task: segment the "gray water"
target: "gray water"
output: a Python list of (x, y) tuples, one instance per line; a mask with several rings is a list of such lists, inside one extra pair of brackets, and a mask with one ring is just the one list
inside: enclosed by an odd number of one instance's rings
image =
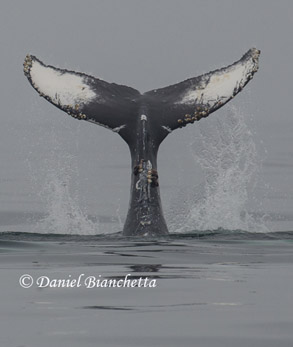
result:
[[(175, 235), (157, 240), (126, 239), (116, 234), (105, 236), (85, 236), (8, 233), (1, 235), (0, 247), (1, 269), (1, 345), (6, 346), (136, 346), (260, 346), (292, 346), (292, 279), (293, 233), (258, 234), (251, 237), (251, 233), (227, 232), (219, 231), (218, 233)], [(42, 275), (51, 279), (76, 278), (81, 275), (105, 279), (120, 279), (129, 274), (130, 278), (148, 278), (156, 281), (156, 288), (88, 288), (84, 286), (71, 288), (39, 288), (35, 285), (27, 289), (21, 288), (17, 280), (24, 274), (30, 274), (35, 280)]]

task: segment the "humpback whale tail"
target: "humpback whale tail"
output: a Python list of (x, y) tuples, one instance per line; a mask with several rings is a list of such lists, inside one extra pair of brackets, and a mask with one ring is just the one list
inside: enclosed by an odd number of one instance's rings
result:
[(132, 160), (132, 176), (130, 205), (123, 231), (123, 235), (150, 235), (167, 234), (168, 230), (163, 216), (159, 191), (157, 167), (157, 154), (159, 146), (166, 136), (174, 130), (185, 126), (207, 116), (224, 105), (243, 89), (258, 69), (259, 50), (252, 48), (238, 61), (227, 67), (204, 74), (167, 87), (153, 90), (142, 94), (133, 88), (104, 81), (86, 74), (57, 68), (44, 64), (34, 56), (27, 54), (24, 64), (24, 72), (30, 83), (39, 94), (51, 103), (74, 118), (91, 122), (100, 125), (118, 133), (127, 143), (130, 149)]

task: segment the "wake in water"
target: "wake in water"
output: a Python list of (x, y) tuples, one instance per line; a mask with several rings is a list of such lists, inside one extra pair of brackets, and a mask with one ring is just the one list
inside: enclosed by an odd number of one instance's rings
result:
[(243, 230), (253, 232), (269, 232), (262, 219), (258, 220), (248, 211), (248, 203), (255, 202), (253, 192), (259, 173), (261, 165), (251, 131), (246, 124), (243, 115), (234, 107), (230, 107), (225, 115), (215, 115), (213, 120), (199, 122), (199, 137), (192, 140), (190, 148), (194, 158), (200, 165), (204, 175), (204, 187), (194, 187), (193, 192), (184, 201), (184, 209), (188, 209), (187, 213), (180, 222), (173, 220), (173, 231), (184, 232), (195, 230), (201, 231), (222, 229), (227, 230)]

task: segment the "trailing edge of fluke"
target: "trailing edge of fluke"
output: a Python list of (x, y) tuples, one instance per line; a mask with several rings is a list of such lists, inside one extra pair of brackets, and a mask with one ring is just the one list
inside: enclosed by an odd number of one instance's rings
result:
[(45, 99), (74, 118), (94, 123), (118, 133), (129, 145), (132, 161), (131, 196), (129, 209), (123, 230), (123, 235), (149, 236), (169, 234), (163, 214), (161, 205), (157, 167), (157, 154), (159, 146), (166, 136), (174, 130), (185, 126), (207, 116), (221, 107), (236, 96), (252, 78), (258, 67), (259, 50), (252, 48), (239, 60), (231, 65), (167, 87), (153, 90), (142, 94), (133, 88), (104, 81), (86, 74), (57, 68), (43, 63), (33, 55), (27, 55), (24, 62), (24, 73), (35, 90)]

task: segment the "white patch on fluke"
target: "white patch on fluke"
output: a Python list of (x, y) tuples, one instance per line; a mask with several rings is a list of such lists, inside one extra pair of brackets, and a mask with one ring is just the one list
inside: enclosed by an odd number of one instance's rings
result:
[(225, 102), (234, 95), (235, 88), (238, 90), (242, 88), (246, 82), (257, 68), (257, 64), (252, 60), (254, 59), (250, 59), (245, 62), (242, 61), (227, 68), (220, 71), (211, 73), (212, 74), (205, 76), (207, 81), (203, 80), (201, 87), (195, 86), (187, 91), (180, 101), (178, 101), (177, 104), (193, 104), (195, 103), (208, 104), (212, 107), (215, 102), (220, 101)]
[(170, 133), (172, 132), (172, 129), (168, 126), (162, 126), (163, 130), (164, 129)]
[(30, 70), (30, 74), (34, 87), (41, 93), (50, 98), (53, 103), (64, 106), (78, 104), (85, 104), (96, 98), (96, 94), (86, 83), (86, 78), (69, 72), (62, 72), (50, 67), (42, 65), (37, 61), (33, 60), (31, 69)]
[(118, 127), (112, 129), (113, 133), (114, 132), (120, 133), (118, 132), (123, 129), (123, 127), (124, 129), (126, 125), (125, 124)]

